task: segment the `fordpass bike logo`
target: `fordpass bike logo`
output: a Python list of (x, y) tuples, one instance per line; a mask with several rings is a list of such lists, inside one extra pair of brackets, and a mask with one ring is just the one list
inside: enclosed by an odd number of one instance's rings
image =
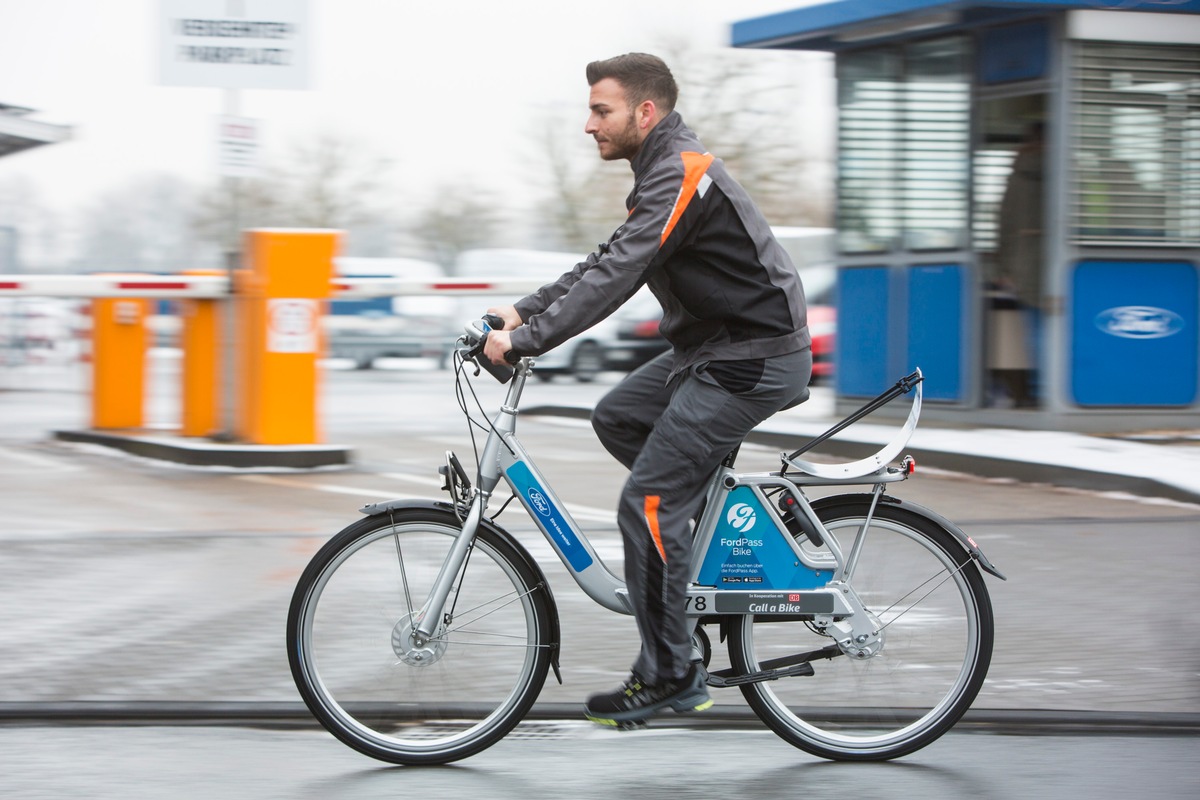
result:
[(534, 488), (528, 489), (528, 496), (532, 505), (541, 516), (549, 516), (551, 510), (549, 503), (542, 493)]
[(1145, 306), (1123, 306), (1108, 309), (1099, 313), (1095, 319), (1095, 326), (1105, 333), (1122, 338), (1135, 339), (1152, 339), (1168, 337), (1181, 331), (1184, 325), (1183, 317), (1167, 309)]
[(727, 513), (727, 523), (736, 530), (744, 534), (750, 531), (754, 526), (756, 522), (756, 516), (753, 508), (747, 504), (743, 503), (739, 503), (731, 506)]

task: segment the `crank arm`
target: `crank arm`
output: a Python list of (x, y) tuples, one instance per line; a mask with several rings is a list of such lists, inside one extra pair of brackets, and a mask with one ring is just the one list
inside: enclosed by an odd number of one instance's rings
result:
[(731, 669), (708, 673), (707, 685), (716, 688), (724, 688), (781, 679), (786, 677), (811, 676), (816, 673), (810, 662), (816, 659), (830, 659), (843, 653), (836, 644), (818, 650), (772, 659), (761, 664), (763, 669), (747, 674), (737, 674)]

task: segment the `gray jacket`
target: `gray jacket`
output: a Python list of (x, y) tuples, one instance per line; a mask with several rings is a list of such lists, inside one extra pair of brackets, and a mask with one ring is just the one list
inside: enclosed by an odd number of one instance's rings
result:
[(797, 272), (747, 192), (727, 173), (722, 162), (709, 154), (675, 111), (653, 128), (632, 164), (635, 182), (627, 201), (628, 218), (604, 245), (569, 272), (514, 305), (526, 323), (511, 333), (512, 349), (519, 355), (540, 355), (608, 316), (647, 283), (665, 311), (659, 328), (674, 350), (674, 374), (699, 362), (757, 359), (798, 351), (810, 345), (803, 291)]

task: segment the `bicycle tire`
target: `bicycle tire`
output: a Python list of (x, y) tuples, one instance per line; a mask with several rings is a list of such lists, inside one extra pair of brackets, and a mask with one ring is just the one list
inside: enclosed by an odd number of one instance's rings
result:
[(290, 605), (287, 626), (287, 646), (292, 676), (307, 706), (320, 723), (343, 743), (369, 756), (392, 763), (410, 765), (447, 763), (478, 753), (506, 735), (526, 714), (543, 686), (554, 646), (553, 601), (540, 573), (528, 555), (505, 534), (482, 525), (447, 602), (441, 624), (425, 648), (415, 648), (409, 634), (461, 523), (450, 510), (418, 508), (396, 510), (362, 519), (333, 537), (314, 557), (299, 580)]
[[(921, 515), (882, 502), (876, 507), (851, 584), (866, 608), (884, 627), (884, 646), (876, 656), (860, 660), (844, 654), (810, 662), (815, 674), (741, 686), (748, 704), (777, 735), (806, 752), (828, 759), (846, 761), (880, 761), (906, 755), (930, 744), (952, 727), (972, 704), (986, 677), (993, 647), (994, 623), (989, 595), (977, 565), (952, 535)], [(802, 621), (778, 621), (750, 615), (737, 618), (731, 627), (730, 658), (735, 669), (748, 673), (759, 669), (759, 663), (786, 654), (815, 651), (828, 646), (833, 641)], [(869, 511), (869, 500), (860, 495), (825, 499), (816, 505), (816, 513), (847, 554)]]

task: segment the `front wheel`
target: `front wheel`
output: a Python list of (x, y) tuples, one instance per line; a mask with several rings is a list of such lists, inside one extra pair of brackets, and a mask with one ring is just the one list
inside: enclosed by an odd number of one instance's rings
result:
[(372, 757), (398, 764), (442, 764), (477, 753), (500, 739), (520, 721), (539, 694), (551, 661), (553, 604), (541, 577), (514, 545), (492, 530), (481, 528), (429, 641), (414, 641), (413, 630), (424, 614), (422, 606), (462, 524), (451, 511), (405, 509), (365, 518), (338, 534), (318, 552), (302, 575), (294, 593), (287, 622), (287, 645), (292, 675), (308, 707), (324, 727), (349, 746)]
[(793, 745), (815, 755), (836, 760), (884, 760), (908, 754), (931, 743), (952, 727), (974, 700), (985, 679), (992, 652), (994, 626), (989, 596), (978, 568), (951, 535), (923, 517), (881, 502), (864, 531), (869, 505), (865, 499), (838, 497), (818, 508), (818, 516), (849, 558), (858, 537), (865, 537), (849, 583), (882, 634), (883, 648), (868, 658), (842, 654), (825, 631), (810, 621), (748, 616), (736, 619), (730, 637), (730, 657), (735, 668), (748, 673), (761, 669), (760, 664), (783, 656), (821, 651), (825, 658), (811, 660), (815, 674), (746, 685), (741, 688), (750, 706), (773, 731)]

